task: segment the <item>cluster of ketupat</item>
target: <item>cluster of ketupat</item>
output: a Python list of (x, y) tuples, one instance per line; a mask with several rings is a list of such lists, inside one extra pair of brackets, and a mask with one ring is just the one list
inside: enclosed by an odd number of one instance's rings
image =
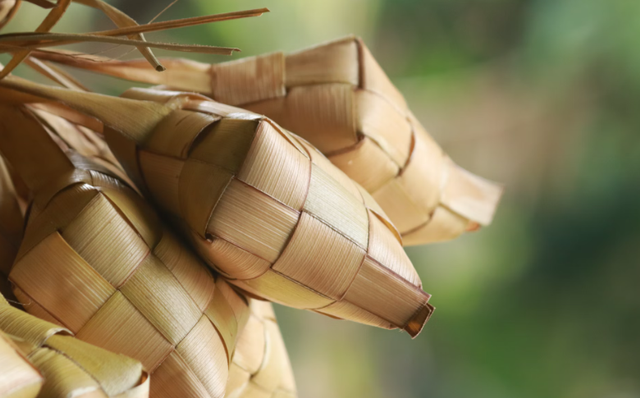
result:
[[(491, 222), (502, 188), (458, 168), (415, 120), (405, 102), (359, 39), (348, 38), (289, 55), (278, 53), (210, 66), (182, 59), (156, 59), (142, 35), (160, 23), (141, 25), (99, 0), (75, 0), (105, 12), (120, 28), (94, 37), (124, 36), (147, 58), (143, 61), (120, 61), (42, 48), (81, 39), (47, 33), (70, 1), (57, 1), (39, 36), (14, 35), (1, 42), (17, 46), (10, 68), (23, 60), (64, 87), (41, 85), (9, 75), (0, 80), (0, 152), (7, 164), (0, 163), (0, 254), (3, 294), (28, 313), (0, 302), (0, 350), (7, 372), (0, 372), (0, 397), (70, 396), (129, 397), (296, 397), (294, 377), (270, 302), (389, 329), (399, 328), (416, 337), (434, 310), (416, 272), (401, 245), (420, 244), (450, 239)], [(130, 89), (119, 98), (88, 92), (72, 76), (54, 67), (53, 61), (133, 80), (164, 85), (149, 89)], [(0, 6), (0, 21), (17, 5)], [(242, 15), (256, 16), (260, 9)]]

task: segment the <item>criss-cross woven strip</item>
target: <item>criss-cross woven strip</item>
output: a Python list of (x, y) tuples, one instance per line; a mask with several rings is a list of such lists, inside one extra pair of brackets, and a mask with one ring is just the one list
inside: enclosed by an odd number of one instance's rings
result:
[(127, 79), (165, 85), (170, 88), (203, 93), (218, 101), (263, 114), (309, 141), (319, 149), (338, 167), (367, 190), (387, 213), (401, 233), (405, 246), (448, 240), (491, 222), (502, 192), (502, 187), (468, 172), (456, 165), (425, 130), (410, 111), (403, 97), (387, 77), (362, 41), (353, 36), (287, 55), (280, 52), (213, 65), (178, 59), (162, 59), (169, 69), (165, 74), (157, 74), (142, 61), (120, 61), (91, 57), (61, 57), (55, 54), (37, 55), (56, 61)]
[[(261, 397), (292, 398), (297, 396), (293, 374), (286, 350), (276, 320), (272, 305), (264, 301), (249, 299), (250, 317), (239, 335), (237, 344), (229, 371), (229, 378), (225, 398), (249, 398), (257, 394)], [(63, 141), (58, 145), (65, 145), (94, 160), (110, 159), (102, 164), (115, 172), (122, 172), (106, 144), (100, 136), (93, 131), (74, 124), (56, 115), (38, 110), (33, 111), (57, 138)]]
[(23, 217), (17, 199), (16, 193), (9, 172), (3, 159), (0, 156), (0, 293), (6, 297), (13, 298), (13, 294), (10, 289), (7, 279), (12, 264), (18, 249), (22, 235), (22, 231)]
[[(0, 370), (0, 397), (25, 397), (45, 396), (49, 397), (134, 398), (145, 398), (149, 396), (149, 379), (140, 362), (122, 355), (116, 354), (87, 343), (71, 336), (71, 332), (60, 326), (37, 318), (9, 305), (5, 299), (0, 296), (0, 345), (1, 355), (0, 367), (7, 367)], [(19, 357), (24, 365), (15, 364), (8, 367), (5, 359), (12, 359)], [(13, 390), (5, 388), (10, 385)], [(38, 395), (39, 390), (43, 391)]]
[(430, 295), (421, 291), (421, 283), (410, 261), (401, 247), (399, 235), (370, 195), (333, 165), (311, 145), (282, 129), (269, 119), (192, 94), (136, 89), (127, 92), (128, 99), (44, 86), (11, 76), (0, 82), (0, 86), (8, 93), (20, 92), (20, 98), (31, 101), (42, 98), (58, 101), (100, 119), (105, 125), (104, 133), (111, 149), (136, 184), (147, 189), (156, 202), (170, 214), (185, 231), (204, 259), (249, 294), (294, 307), (314, 310), (332, 316), (387, 328), (403, 328), (413, 337), (419, 333), (434, 309), (428, 302)]
[(214, 99), (242, 107), (268, 116), (284, 127), (299, 134), (320, 149), (332, 162), (369, 192), (387, 213), (402, 235), (405, 246), (451, 239), (466, 231), (490, 223), (502, 191), (501, 187), (469, 173), (453, 163), (412, 114), (403, 97), (390, 81), (361, 40), (350, 37), (285, 56), (278, 53), (212, 66), (211, 94)]
[(293, 373), (286, 349), (271, 304), (263, 301), (250, 300), (251, 315), (239, 338), (236, 351), (231, 365), (226, 398), (249, 398), (253, 397), (276, 398), (293, 398), (297, 396)]
[(150, 394), (155, 397), (223, 397), (225, 392), (229, 363), (239, 331), (245, 323), (249, 313), (247, 302), (221, 279), (212, 276), (204, 264), (163, 226), (151, 209), (138, 194), (103, 168), (73, 154), (68, 156), (49, 138), (42, 125), (25, 109), (2, 107), (0, 121), (0, 149), (32, 191), (34, 196), (23, 240), (10, 276), (16, 295), (27, 311), (40, 318), (62, 325), (83, 341), (139, 360), (151, 376)]
[[(229, 372), (229, 379), (225, 397), (232, 398), (251, 397), (258, 393), (262, 397), (283, 397), (291, 398), (296, 397), (295, 383), (287, 352), (279, 330), (271, 304), (267, 302), (249, 299), (251, 312), (246, 325), (240, 334)], [(54, 133), (70, 147), (93, 160), (110, 159), (104, 165), (111, 168), (115, 172), (120, 170), (105, 142), (95, 132), (77, 125), (50, 113), (37, 110), (33, 112), (50, 127), (50, 132)]]
[(124, 94), (130, 99), (153, 101), (162, 104), (160, 121), (137, 138), (137, 144), (109, 128), (104, 129), (108, 143), (134, 180), (147, 188), (158, 203), (183, 225), (202, 257), (239, 287), (250, 294), (290, 306), (386, 328), (402, 328), (414, 336), (419, 333), (434, 308), (428, 304), (429, 295), (422, 291), (419, 277), (402, 248), (397, 233), (382, 211), (365, 191), (336, 168), (317, 150), (264, 117), (187, 94), (133, 88)]

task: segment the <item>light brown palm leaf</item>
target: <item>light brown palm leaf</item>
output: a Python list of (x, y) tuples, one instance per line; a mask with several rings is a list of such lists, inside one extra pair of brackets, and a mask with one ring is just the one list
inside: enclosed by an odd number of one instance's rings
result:
[(305, 141), (284, 130), (267, 118), (192, 95), (150, 90), (129, 90), (126, 99), (43, 86), (12, 77), (0, 83), (6, 87), (57, 100), (96, 117), (104, 122), (107, 142), (134, 182), (151, 194), (155, 201), (171, 215), (208, 263), (249, 294), (294, 307), (312, 310), (332, 316), (387, 328), (403, 328), (413, 337), (418, 334), (433, 311), (428, 294), (422, 291), (420, 279), (401, 246), (399, 235), (384, 213), (367, 192), (336, 168), (319, 152)]
[(220, 278), (215, 278), (178, 238), (174, 237), (140, 196), (107, 168), (73, 152), (64, 153), (45, 131), (45, 126), (26, 108), (2, 106), (0, 110), (0, 149), (31, 190), (33, 197), (23, 240), (10, 276), (16, 296), (28, 312), (70, 330), (81, 340), (113, 352), (123, 354), (139, 360), (151, 376), (150, 393), (156, 397), (190, 396), (203, 397), (224, 397), (229, 366), (238, 335), (249, 315), (247, 302)]
[[(271, 303), (247, 298), (250, 303), (249, 307), (251, 313), (246, 325), (239, 334), (239, 338), (229, 371), (229, 378), (225, 398), (249, 398), (258, 393), (261, 397), (292, 398), (297, 397), (293, 373), (286, 349), (279, 330)], [(56, 115), (36, 109), (34, 112), (48, 128), (49, 132), (56, 135), (60, 140), (59, 144), (75, 150), (83, 156), (98, 162), (120, 176), (123, 172), (100, 135), (95, 132), (72, 123)]]
[[(27, 366), (14, 365), (0, 370), (0, 397), (37, 397), (65, 398), (70, 397), (85, 398), (147, 398), (149, 394), (149, 379), (140, 362), (122, 355), (115, 354), (72, 337), (70, 331), (57, 325), (37, 318), (9, 305), (10, 304), (0, 295), (0, 358), (0, 367), (8, 365), (5, 361), (19, 356)], [(6, 385), (13, 385), (13, 391), (6, 395)]]

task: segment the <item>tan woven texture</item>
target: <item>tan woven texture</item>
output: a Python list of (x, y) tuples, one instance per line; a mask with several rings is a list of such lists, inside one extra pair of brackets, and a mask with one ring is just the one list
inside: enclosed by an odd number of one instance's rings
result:
[(159, 84), (176, 89), (203, 93), (218, 101), (266, 115), (282, 126), (306, 139), (320, 150), (338, 167), (367, 190), (387, 213), (402, 235), (404, 245), (415, 245), (447, 240), (491, 222), (502, 192), (502, 187), (468, 172), (456, 165), (425, 130), (409, 110), (404, 98), (391, 82), (361, 40), (349, 37), (290, 54), (274, 53), (213, 65), (178, 59), (162, 60), (170, 68), (165, 74), (157, 74), (143, 61), (119, 61), (100, 59), (90, 61), (69, 57), (53, 60), (122, 78)]
[[(0, 351), (8, 341), (15, 354), (21, 358), (28, 368), (17, 366), (8, 367), (0, 371), (0, 386), (9, 385), (13, 386), (13, 394), (5, 395), (1, 386), (0, 397), (37, 397), (65, 398), (69, 397), (104, 398), (110, 397), (127, 398), (145, 398), (149, 396), (149, 378), (139, 362), (123, 355), (115, 354), (82, 341), (71, 336), (69, 331), (55, 324), (39, 319), (9, 305), (5, 299), (0, 296)], [(6, 366), (4, 354), (0, 366)]]
[(110, 174), (109, 170), (76, 155), (63, 153), (48, 136), (40, 122), (24, 109), (2, 107), (0, 118), (0, 149), (34, 193), (24, 238), (10, 276), (16, 295), (27, 311), (43, 319), (63, 326), (82, 340), (113, 352), (123, 354), (139, 360), (151, 376), (150, 394), (155, 397), (223, 397), (225, 392), (230, 357), (233, 352), (239, 331), (249, 316), (248, 304), (221, 279), (216, 280), (199, 260), (163, 226), (151, 209), (136, 192)]
[[(263, 397), (296, 397), (295, 381), (288, 357), (271, 304), (263, 301), (249, 299), (250, 316), (240, 335), (229, 371), (226, 397), (248, 398), (256, 396)], [(114, 172), (122, 172), (108, 147), (101, 137), (94, 132), (47, 112), (34, 111), (59, 141), (59, 146), (72, 148), (92, 160), (109, 159), (102, 164)]]
[(334, 164), (371, 193), (400, 231), (405, 245), (414, 245), (452, 239), (466, 230), (490, 223), (502, 191), (501, 187), (471, 174), (453, 163), (410, 112), (403, 97), (389, 80), (364, 44), (356, 38), (347, 38), (288, 55), (277, 53), (213, 66), (212, 97), (218, 100), (266, 115), (284, 127), (299, 134), (320, 149)]
[(297, 396), (294, 378), (291, 366), (271, 304), (263, 301), (250, 300), (251, 315), (246, 326), (241, 333), (231, 367), (226, 398), (250, 398), (254, 397), (275, 398), (293, 398)]
[(167, 104), (161, 108), (152, 108), (161, 120), (136, 136), (138, 144), (109, 128), (105, 129), (106, 138), (115, 154), (136, 183), (147, 188), (160, 206), (169, 212), (184, 228), (201, 255), (217, 270), (249, 294), (297, 308), (309, 309), (332, 316), (387, 328), (402, 328), (415, 337), (419, 333), (434, 308), (428, 304), (429, 295), (422, 291), (419, 278), (401, 246), (399, 236), (382, 211), (366, 192), (331, 164), (326, 158), (310, 145), (279, 127), (269, 119), (192, 95), (161, 91), (134, 89), (125, 94), (130, 98)]
[[(279, 330), (271, 303), (249, 299), (251, 312), (246, 325), (240, 335), (230, 368), (226, 397), (288, 397), (296, 397), (295, 383), (287, 352)], [(61, 141), (58, 145), (70, 147), (92, 160), (109, 159), (102, 163), (114, 172), (121, 172), (111, 152), (102, 138), (90, 130), (74, 124), (62, 118), (49, 113), (36, 110), (38, 116)]]

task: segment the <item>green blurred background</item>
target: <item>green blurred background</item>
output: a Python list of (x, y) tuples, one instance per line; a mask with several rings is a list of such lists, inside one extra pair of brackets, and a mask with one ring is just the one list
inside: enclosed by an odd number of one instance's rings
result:
[[(417, 116), (454, 160), (471, 171), (506, 184), (507, 190), (492, 226), (452, 242), (407, 249), (438, 309), (417, 340), (398, 332), (380, 330), (280, 307), (276, 308), (293, 363), (301, 398), (337, 397), (528, 398), (640, 398), (640, 110), (640, 1), (634, 0), (222, 0), (181, 0), (161, 16), (160, 20), (267, 6), (272, 12), (261, 17), (147, 35), (156, 40), (241, 47), (243, 56), (278, 50), (292, 51), (351, 33), (362, 36), (395, 84), (403, 91)], [(76, 4), (55, 30), (77, 32), (110, 28), (107, 19)], [(112, 1), (140, 22), (148, 22), (170, 1)], [(5, 31), (33, 29), (43, 14), (27, 3)], [(117, 93), (128, 85), (113, 79), (92, 77), (92, 88)], [(195, 59), (215, 63), (229, 58), (195, 55)], [(128, 52), (117, 47), (106, 54), (112, 56)]]

